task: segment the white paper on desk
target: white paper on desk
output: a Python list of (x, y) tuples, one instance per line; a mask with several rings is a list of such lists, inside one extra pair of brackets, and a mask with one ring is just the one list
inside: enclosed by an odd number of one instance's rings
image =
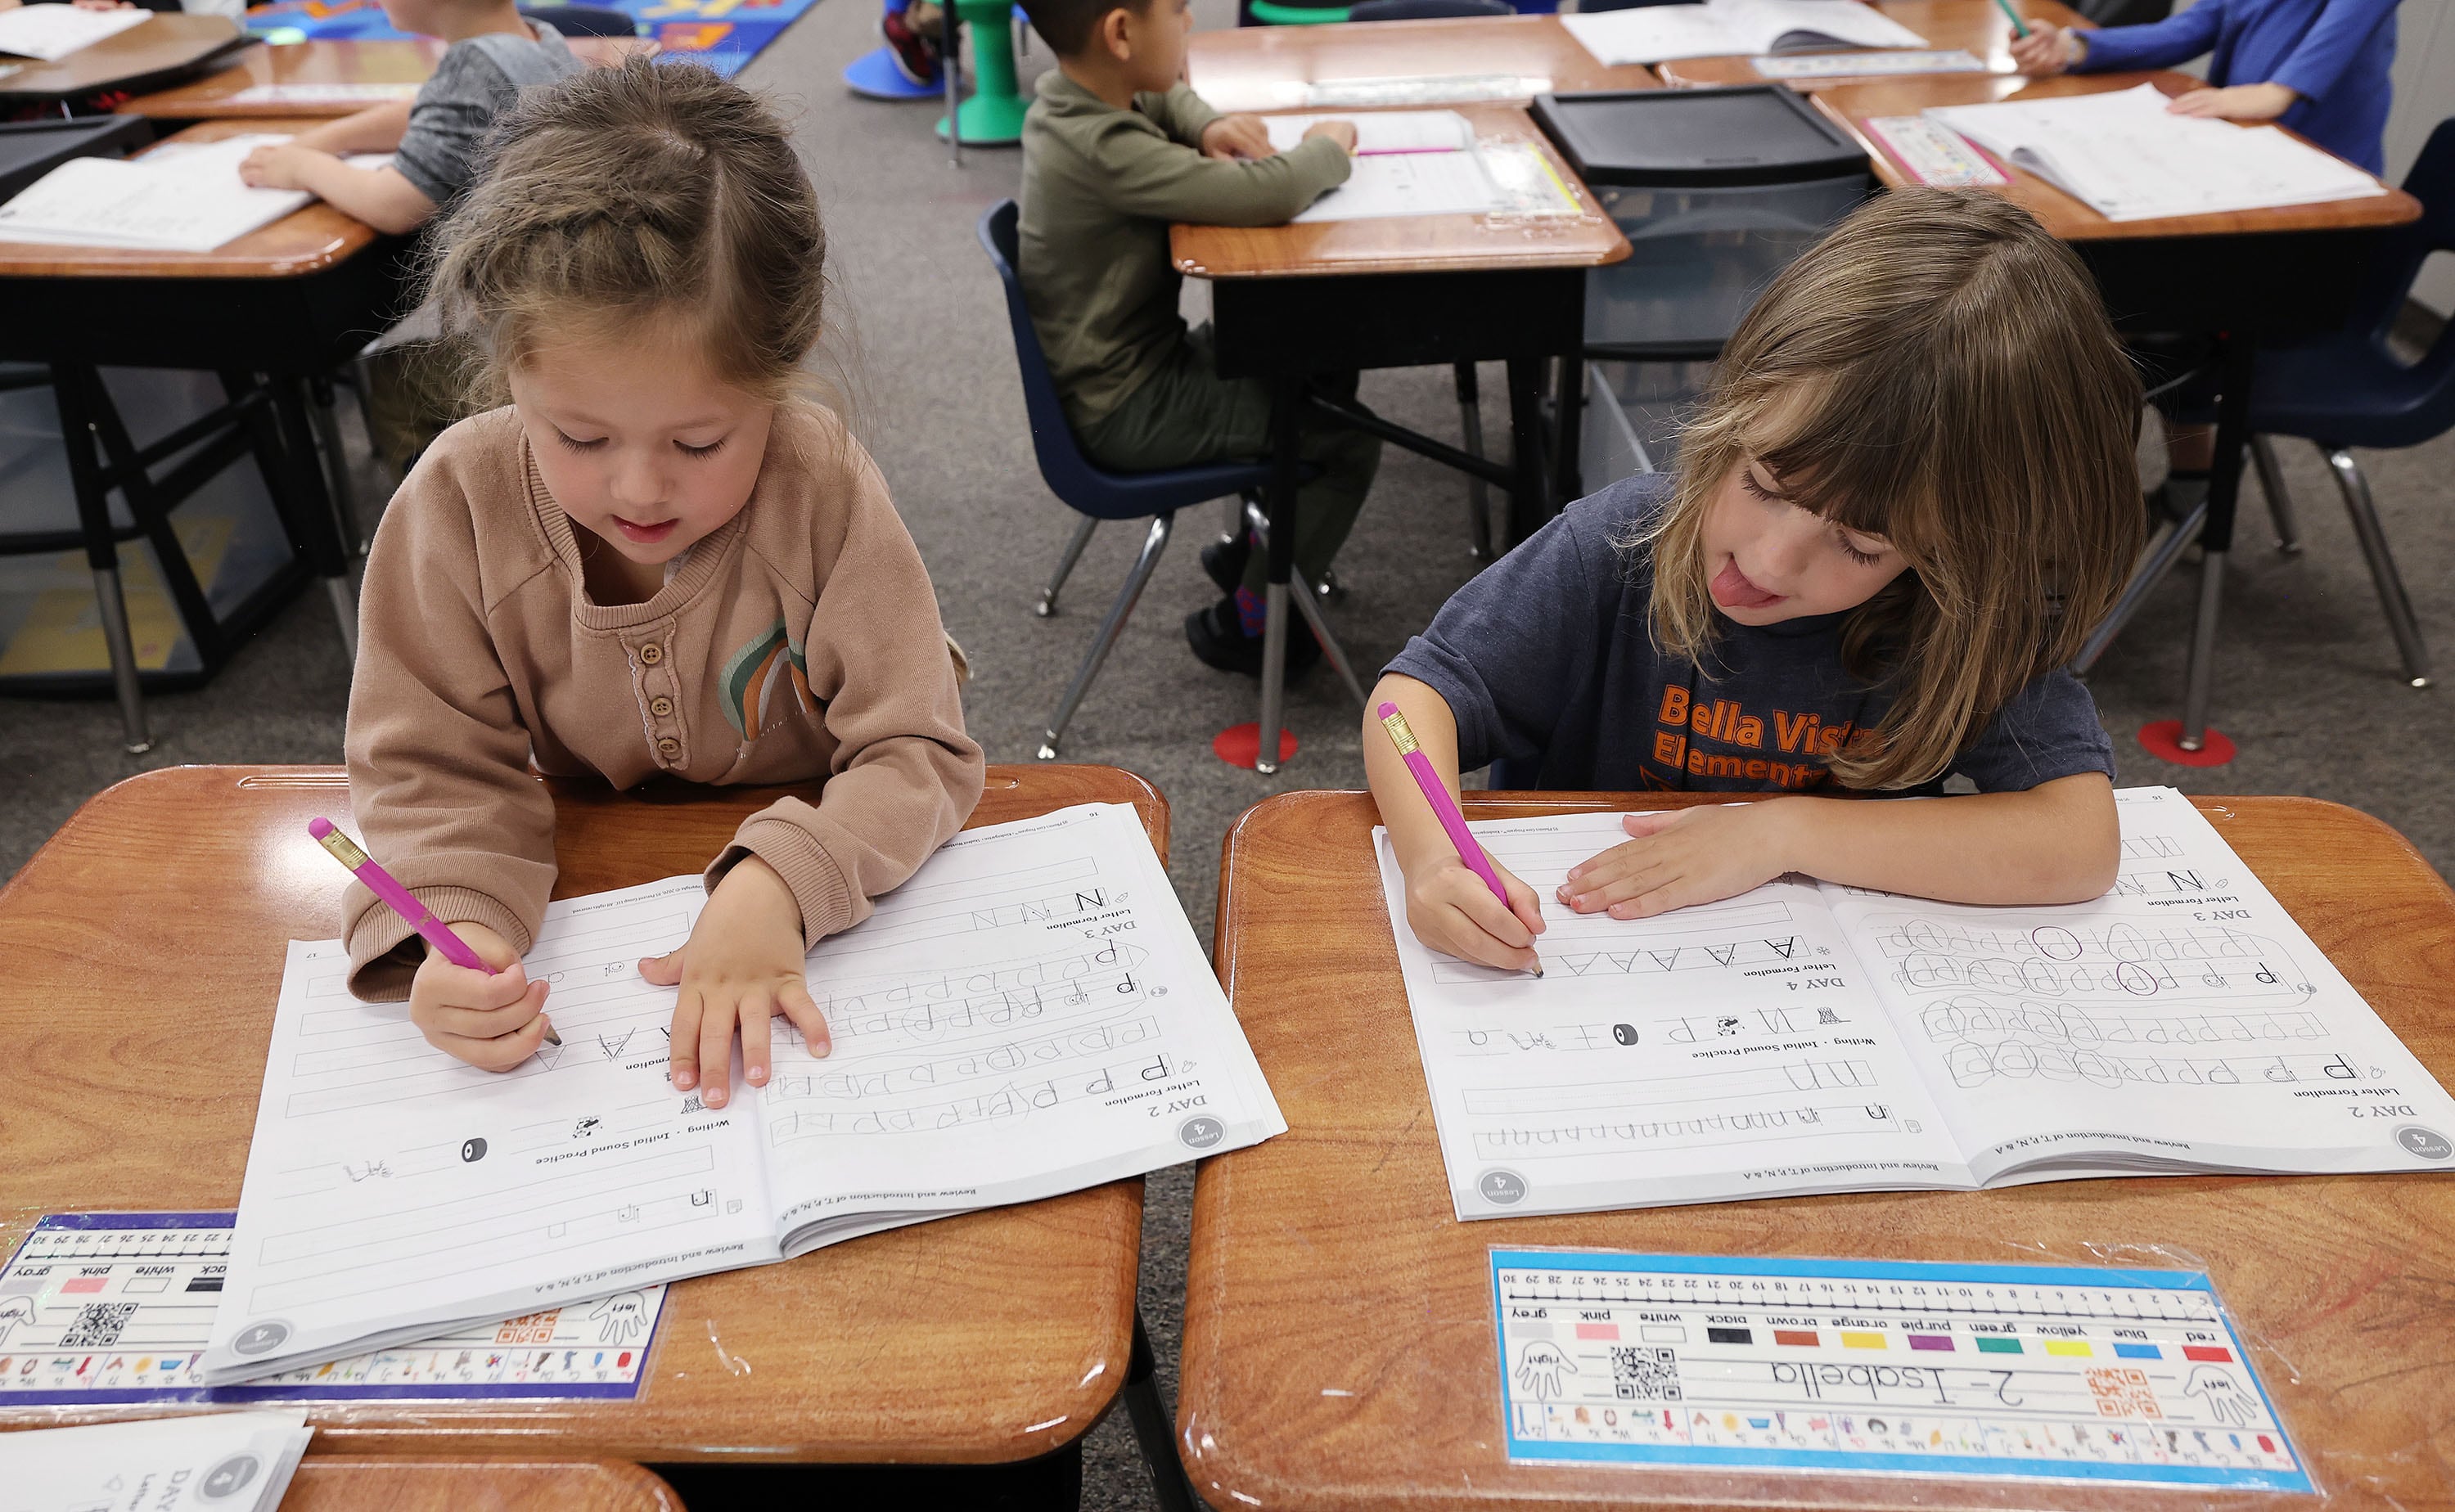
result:
[(1473, 823), (1486, 852), (1533, 888), (1543, 906), (1545, 978), (1468, 964), (1424, 947), (1407, 924), (1404, 878), (1377, 831), (1383, 879), (1453, 1200), (1461, 1219), (1847, 1191), (1989, 1187), (2060, 1179), (2219, 1172), (2455, 1172), (2455, 1104), (2193, 805), (2171, 788), (2118, 791), (2122, 865), (2113, 890), (2084, 904), (2028, 907), (1958, 906), (1794, 879), (1643, 920), (1570, 914), (1553, 897), (1567, 867), (1625, 840), (1616, 814)]
[(64, 4), (30, 4), (11, 10), (0, 11), (0, 52), (53, 63), (84, 48), (139, 25), (151, 18), (152, 12), (144, 10), (91, 11)]
[(274, 1512), (314, 1433), (300, 1410), (217, 1413), (0, 1434), (0, 1505), (41, 1512)]
[(1483, 165), (1479, 151), (1397, 153), (1355, 158), (1349, 180), (1325, 193), (1292, 220), (1297, 224), (1390, 217), (1493, 212), (1510, 209), (1512, 201)]
[(1349, 120), (1357, 130), (1356, 156), (1470, 151), (1476, 145), (1472, 127), (1463, 115), (1453, 111), (1363, 111), (1351, 115), (1317, 114), (1269, 116), (1264, 119), (1273, 149), (1284, 153), (1298, 146), (1310, 126), (1325, 120)]
[[(112, 248), (199, 252), (212, 251), (291, 213), (314, 200), (312, 192), (248, 187), (239, 176), (239, 163), (256, 148), (290, 140), (287, 134), (249, 133), (204, 143), (168, 142), (136, 159), (77, 158), (62, 164), (0, 207), (0, 240)], [(389, 153), (348, 157), (353, 166), (372, 169), (391, 162)]]
[(2382, 195), (2387, 188), (2369, 173), (2287, 135), (2282, 129), (2175, 115), (2166, 95), (2149, 84), (2127, 91), (1929, 110), (1924, 113), (2017, 165), (2030, 171), (2116, 221), (2283, 207)]
[(1708, 0), (1702, 5), (1652, 6), (1599, 13), (1562, 15), (1561, 24), (1604, 66), (1647, 64), (1691, 57), (1768, 54), (1844, 46), (1917, 50), (1926, 48), (1925, 38), (1856, 0)]
[(421, 86), (415, 83), (281, 83), (252, 86), (229, 97), (231, 105), (251, 105), (357, 103), (371, 104), (414, 99)]
[(1286, 1126), (1132, 808), (1086, 804), (958, 836), (857, 927), (820, 942), (806, 969), (836, 1047), (814, 1060), (785, 1019), (775, 1019), (774, 1078), (715, 1111), (669, 1085), (667, 1041), (676, 991), (643, 982), (636, 961), (683, 945), (705, 899), (696, 875), (550, 904), (526, 969), (552, 983), (551, 1011), (562, 1041), (504, 1076), (472, 1069), (426, 1044), (399, 1004), (362, 1004), (348, 994), (339, 942), (290, 944), (224, 1295), (202, 1368), (213, 1385), (662, 1281), (763, 1262), (879, 1229), (1065, 1192), (1259, 1142)]

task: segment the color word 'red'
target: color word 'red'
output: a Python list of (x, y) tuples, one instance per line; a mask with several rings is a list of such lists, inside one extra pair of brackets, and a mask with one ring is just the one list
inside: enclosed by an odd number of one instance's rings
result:
[(2218, 1346), (2185, 1345), (2183, 1349), (2184, 1358), (2191, 1361), (2220, 1363), (2232, 1363), (2233, 1357), (2225, 1348)]

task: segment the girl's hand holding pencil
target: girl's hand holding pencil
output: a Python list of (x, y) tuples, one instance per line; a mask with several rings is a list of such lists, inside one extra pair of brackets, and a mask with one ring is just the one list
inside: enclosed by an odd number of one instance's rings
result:
[(552, 1027), (543, 1011), (550, 983), (526, 978), (517, 951), (493, 930), (471, 921), (452, 925), (455, 935), (492, 969), (491, 973), (454, 963), (441, 949), (432, 946), (411, 983), (410, 1018), (430, 1043), (467, 1063), (488, 1071), (510, 1071), (537, 1053)]
[(1406, 875), (1409, 926), (1425, 945), (1460, 958), (1502, 969), (1541, 972), (1533, 939), (1544, 929), (1539, 901), (1533, 890), (1497, 862), (1489, 862), (1507, 891), (1509, 901), (1505, 907), (1482, 879), (1453, 854), (1418, 866)]

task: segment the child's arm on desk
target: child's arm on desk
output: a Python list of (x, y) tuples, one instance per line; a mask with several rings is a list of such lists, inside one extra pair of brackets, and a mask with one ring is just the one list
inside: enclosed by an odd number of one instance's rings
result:
[(1407, 884), (1409, 925), (1424, 944), (1460, 958), (1521, 971), (1537, 965), (1532, 939), (1544, 928), (1535, 893), (1496, 860), (1491, 862), (1511, 895), (1506, 908), (1463, 861), (1375, 714), (1385, 700), (1398, 705), (1430, 764), (1454, 800), (1459, 791), (1456, 721), (1447, 702), (1433, 687), (1402, 674), (1384, 675), (1367, 703), (1363, 746), (1369, 782)]
[[(1285, 224), (1326, 191), (1344, 182), (1351, 171), (1352, 122), (1318, 122), (1294, 150), (1248, 161), (1234, 160), (1238, 117), (1222, 116), (1182, 84), (1164, 95), (1137, 95), (1137, 105), (1169, 138), (1164, 142), (1140, 130), (1120, 130), (1105, 141), (1100, 162), (1116, 207), (1131, 214), (1164, 220), (1240, 227)], [(1204, 155), (1187, 158), (1187, 147)]]
[(2112, 885), (2119, 861), (2119, 824), (2110, 782), (2100, 772), (2086, 772), (2051, 780), (2028, 790), (1917, 800), (1840, 799), (1795, 796), (1626, 817), (1624, 827), (1634, 837), (1570, 869), (1559, 900), (1575, 911), (1633, 919), (1730, 897), (1794, 871), (1827, 881), (1950, 901), (1981, 904), (2053, 904), (2093, 899)]
[(366, 170), (349, 165), (332, 151), (303, 145), (295, 140), (256, 149), (241, 163), (241, 178), (251, 186), (308, 191), (379, 232), (401, 235), (419, 227), (436, 212), (436, 203), (391, 166)]
[(321, 124), (292, 136), (289, 146), (310, 148), (331, 154), (391, 151), (398, 147), (406, 131), (414, 102), (407, 99), (386, 103)]

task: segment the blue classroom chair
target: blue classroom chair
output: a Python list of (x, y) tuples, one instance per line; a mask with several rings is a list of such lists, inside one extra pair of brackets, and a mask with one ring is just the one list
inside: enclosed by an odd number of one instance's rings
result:
[(2280, 434), (2308, 439), (2324, 454), (2361, 544), (2410, 684), (2422, 688), (2431, 681), (2427, 653), (2364, 476), (2350, 448), (2401, 449), (2424, 444), (2455, 428), (2455, 325), (2445, 329), (2420, 362), (2407, 366), (2388, 348), (2388, 335), (2425, 260), (2432, 252), (2455, 251), (2455, 119), (2439, 124), (2402, 186), (2425, 207), (2420, 220), (2384, 232), (2350, 316), (2337, 334), (2310, 343), (2263, 350), (2259, 356), (2250, 414), (2253, 457), (2286, 551), (2298, 550), (2290, 506), (2269, 438)]
[(1227, 496), (1258, 497), (1271, 474), (1267, 460), (1220, 462), (1150, 473), (1123, 474), (1103, 470), (1083, 454), (1065, 414), (1016, 272), (1018, 207), (1011, 199), (995, 203), (978, 222), (978, 236), (1004, 286), (1036, 456), (1045, 482), (1060, 500), (1083, 516), (1033, 613), (1044, 617), (1053, 615), (1058, 594), (1101, 520), (1150, 519), (1140, 554), (1046, 727), (1038, 758), (1054, 760), (1065, 727), (1104, 664), (1168, 542), (1176, 510)]

